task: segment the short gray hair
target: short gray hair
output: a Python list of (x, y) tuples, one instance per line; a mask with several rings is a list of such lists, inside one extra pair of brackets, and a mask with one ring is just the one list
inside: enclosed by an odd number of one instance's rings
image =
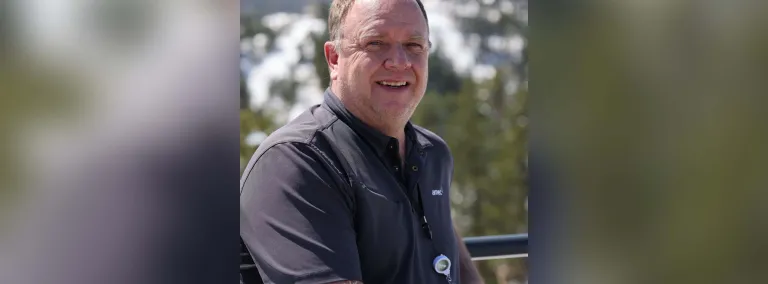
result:
[[(328, 26), (329, 36), (329, 40), (333, 42), (334, 46), (338, 52), (340, 48), (342, 36), (341, 28), (342, 24), (355, 1), (356, 0), (333, 0), (329, 10)], [(421, 10), (428, 27), (428, 17), (421, 0), (415, 0)]]

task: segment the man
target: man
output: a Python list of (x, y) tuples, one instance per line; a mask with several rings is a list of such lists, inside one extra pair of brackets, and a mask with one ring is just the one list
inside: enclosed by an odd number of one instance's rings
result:
[[(322, 104), (313, 107), (268, 137), (259, 147), (251, 160), (241, 181), (241, 235), (265, 283), (459, 283), (482, 283), (463, 242), (455, 232), (450, 214), (449, 190), (453, 172), (453, 161), (446, 143), (435, 134), (408, 121), (425, 92), (428, 74), (427, 67), (430, 43), (427, 18), (422, 4), (416, 0), (334, 0), (330, 8), (329, 25), (330, 41), (323, 46), (332, 81)], [(441, 263), (435, 263), (439, 256), (448, 258)]]

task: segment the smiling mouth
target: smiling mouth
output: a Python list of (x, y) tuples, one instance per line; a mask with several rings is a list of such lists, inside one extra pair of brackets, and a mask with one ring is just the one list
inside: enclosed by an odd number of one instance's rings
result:
[(399, 88), (406, 87), (410, 85), (408, 82), (402, 81), (377, 81), (376, 83), (382, 86), (388, 87), (391, 88)]

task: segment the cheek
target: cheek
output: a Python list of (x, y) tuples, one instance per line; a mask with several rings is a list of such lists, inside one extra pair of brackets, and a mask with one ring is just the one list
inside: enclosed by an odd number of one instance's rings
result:
[(345, 62), (345, 67), (346, 73), (351, 75), (355, 75), (365, 69), (366, 65), (369, 64), (370, 59), (364, 56), (360, 53), (357, 53), (350, 56)]
[(428, 54), (421, 54), (419, 55), (414, 55), (411, 59), (412, 67), (416, 75), (424, 80), (425, 80), (428, 73), (427, 69), (428, 63)]
[(371, 82), (374, 74), (376, 73), (377, 69), (380, 64), (370, 58), (362, 58), (356, 62), (355, 67), (350, 69), (351, 77), (353, 78), (361, 84), (366, 84)]
[(419, 85), (426, 86), (428, 79), (429, 71), (426, 63), (422, 64), (414, 64), (413, 67), (414, 72), (419, 82), (418, 83)]
[(426, 80), (426, 78), (428, 75), (428, 71), (427, 64), (414, 64), (413, 67), (414, 71), (419, 78), (420, 76), (422, 80)]

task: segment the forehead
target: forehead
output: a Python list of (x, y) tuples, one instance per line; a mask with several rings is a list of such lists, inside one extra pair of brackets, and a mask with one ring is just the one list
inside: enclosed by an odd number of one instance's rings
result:
[(343, 28), (346, 33), (354, 34), (367, 33), (388, 33), (393, 31), (404, 32), (411, 36), (416, 35), (426, 37), (427, 27), (426, 21), (418, 5), (415, 0), (357, 0), (351, 8), (344, 22)]

